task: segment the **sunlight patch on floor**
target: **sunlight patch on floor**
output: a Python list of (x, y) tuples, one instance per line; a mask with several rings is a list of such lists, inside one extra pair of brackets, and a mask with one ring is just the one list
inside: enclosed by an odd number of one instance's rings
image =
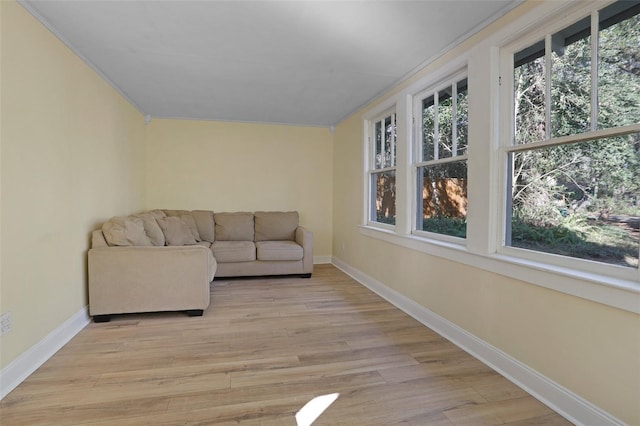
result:
[(316, 397), (303, 406), (297, 413), (295, 417), (296, 418), (297, 426), (309, 426), (339, 397), (339, 393), (334, 393)]

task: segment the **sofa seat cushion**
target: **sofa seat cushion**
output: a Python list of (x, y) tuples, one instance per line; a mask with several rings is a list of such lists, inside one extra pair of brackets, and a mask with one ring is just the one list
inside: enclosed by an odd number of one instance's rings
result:
[(256, 242), (257, 260), (266, 261), (290, 261), (301, 260), (303, 257), (303, 247), (292, 241), (259, 241), (261, 242)]
[(207, 241), (200, 241), (195, 244), (201, 246), (208, 248), (212, 247), (211, 246), (211, 243)]
[(251, 241), (215, 241), (212, 245), (211, 249), (215, 258), (218, 263), (227, 263), (235, 262), (256, 261), (256, 245)]

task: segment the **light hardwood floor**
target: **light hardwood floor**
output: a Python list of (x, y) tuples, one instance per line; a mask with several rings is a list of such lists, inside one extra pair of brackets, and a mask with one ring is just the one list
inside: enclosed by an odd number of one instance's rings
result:
[(313, 425), (471, 425), (494, 424), (525, 425), (565, 425), (570, 423), (480, 362), (363, 287), (331, 265), (316, 265), (312, 279), (290, 278), (215, 280), (211, 305), (203, 317), (190, 318), (180, 312), (115, 316), (110, 323), (91, 324), (0, 403), (1, 426), (24, 425), (227, 425), (262, 426), (295, 425), (295, 413), (314, 397), (339, 392), (339, 397)]

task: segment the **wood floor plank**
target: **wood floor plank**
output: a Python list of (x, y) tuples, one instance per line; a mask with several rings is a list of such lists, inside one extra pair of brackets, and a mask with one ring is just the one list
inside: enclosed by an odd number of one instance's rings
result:
[(211, 304), (203, 316), (191, 318), (180, 312), (118, 315), (110, 323), (90, 324), (45, 364), (0, 402), (0, 422), (1, 426), (28, 425), (198, 425), (295, 426), (295, 413), (314, 397), (335, 393), (339, 395), (313, 425), (378, 425), (451, 426), (477, 424), (524, 426), (537, 424), (566, 425), (570, 423), (483, 364), (330, 265), (318, 265), (311, 279), (287, 277), (216, 280), (211, 289)]

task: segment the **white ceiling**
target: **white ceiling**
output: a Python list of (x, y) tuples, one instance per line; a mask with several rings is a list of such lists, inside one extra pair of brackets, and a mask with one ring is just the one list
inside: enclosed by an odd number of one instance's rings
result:
[(124, 95), (143, 113), (153, 117), (225, 120), (321, 126), (332, 126), (413, 72), (419, 67), (512, 8), (519, 0), (377, 1), (105, 1), (22, 0), (21, 3)]

